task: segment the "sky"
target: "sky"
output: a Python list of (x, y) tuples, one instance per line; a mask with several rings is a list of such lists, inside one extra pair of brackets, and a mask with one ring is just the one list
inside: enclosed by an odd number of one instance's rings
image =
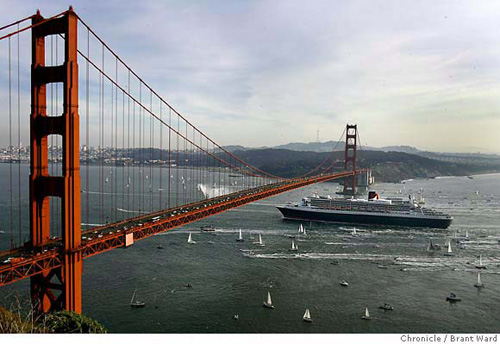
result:
[(407, 145), (430, 151), (500, 153), (500, 1), (403, 1), (333, 0), (192, 1), (126, 1), (78, 1), (52, 0), (34, 1), (2, 0), (4, 10), (0, 14), (0, 26), (32, 14), (38, 9), (46, 17), (65, 11), (71, 3), (75, 11), (120, 57), (158, 93), (215, 141), (223, 145), (236, 144), (250, 147), (271, 146), (293, 142), (305, 142), (320, 141), (337, 140), (347, 123), (358, 124), (361, 143), (372, 146)]

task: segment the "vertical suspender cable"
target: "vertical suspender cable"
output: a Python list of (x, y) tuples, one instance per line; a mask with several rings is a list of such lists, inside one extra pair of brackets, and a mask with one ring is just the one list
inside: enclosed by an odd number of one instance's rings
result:
[[(150, 153), (151, 151), (150, 158), (150, 177), (149, 182), (150, 202), (150, 206), (151, 212), (153, 212), (153, 208), (154, 180), (154, 176), (153, 161), (155, 161), (154, 156), (154, 151), (153, 147), (154, 141), (154, 124), (153, 117), (149, 115), (150, 119)], [(153, 100), (152, 93), (150, 90), (150, 111), (153, 112)]]
[[(101, 116), (101, 133), (102, 137), (101, 156), (102, 156), (100, 165), (101, 169), (101, 192), (100, 190), (101, 196), (101, 223), (107, 223), (108, 216), (105, 216), (104, 211), (105, 195), (105, 167), (104, 163), (105, 153), (105, 144), (106, 146), (105, 139), (105, 77), (103, 73), (102, 78), (102, 84), (101, 88), (102, 96), (101, 94), (102, 100), (101, 105), (102, 109)], [(103, 45), (102, 48), (102, 71), (105, 72), (105, 50)]]
[(136, 133), (135, 128), (135, 102), (132, 102), (132, 115), (133, 119), (132, 124), (132, 142), (133, 158), (132, 165), (133, 163), (132, 170), (133, 175), (132, 178), (132, 201), (133, 211), (135, 212), (136, 207), (135, 196), (136, 169), (136, 158), (137, 150), (135, 147), (135, 137)]
[[(117, 155), (118, 149), (118, 89), (119, 88), (115, 87), (115, 137), (114, 135), (115, 141), (113, 155), (114, 159), (113, 161), (112, 170), (114, 168), (113, 176), (114, 194), (115, 196), (114, 201), (114, 206), (113, 208), (115, 221), (119, 221), (117, 212), (118, 202), (118, 168), (117, 161), (118, 153)], [(118, 61), (115, 57), (115, 69), (116, 81), (118, 84)]]
[(87, 48), (86, 71), (86, 86), (85, 84), (86, 92), (86, 97), (85, 101), (86, 105), (85, 113), (86, 119), (86, 161), (85, 165), (86, 171), (86, 178), (85, 176), (86, 184), (86, 220), (87, 226), (90, 226), (90, 211), (89, 213), (90, 205), (89, 195), (90, 187), (90, 176), (89, 178), (90, 170), (89, 162), (90, 158), (89, 125), (90, 124), (89, 117), (89, 84), (90, 86), (89, 77), (89, 60), (88, 62), (90, 51), (90, 33), (87, 28)]
[[(128, 108), (127, 121), (128, 121), (127, 128), (127, 158), (128, 156), (127, 165), (127, 185), (126, 183), (127, 191), (127, 210), (130, 210), (130, 185), (131, 181), (130, 174), (130, 166), (132, 161), (133, 163), (133, 156), (130, 150), (130, 97), (127, 97)], [(129, 94), (131, 92), (130, 85), (130, 71), (128, 71), (128, 90)]]
[[(126, 209), (125, 206), (125, 165), (127, 161), (127, 160), (124, 159), (128, 156), (128, 152), (125, 148), (125, 95), (122, 90), (122, 159), (123, 159), (121, 164), (122, 184), (122, 209)], [(121, 220), (123, 220), (125, 216), (124, 217), (124, 213), (122, 213)]]
[[(57, 236), (61, 235), (60, 231), (62, 226), (60, 214), (61, 197), (55, 198), (56, 207), (56, 230)], [(56, 157), (55, 166), (59, 165), (61, 176), (62, 174), (62, 161), (58, 158), (61, 157), (62, 147), (59, 146), (59, 141), (60, 137), (59, 135), (55, 137), (56, 144), (55, 142), (56, 148)], [(59, 90), (57, 83), (55, 86), (55, 115), (58, 115), (58, 104), (59, 94), (58, 90)], [(58, 48), (59, 40), (58, 36), (55, 36), (56, 40), (55, 41), (55, 63), (57, 66), (59, 62), (58, 59)], [(62, 145), (62, 139), (61, 142)]]
[(139, 155), (139, 197), (138, 201), (139, 205), (139, 215), (140, 215), (143, 209), (142, 208), (142, 187), (144, 179), (143, 163), (142, 140), (142, 105), (142, 91), (142, 84), (140, 80), (139, 81), (139, 104), (138, 102), (139, 108), (139, 151), (138, 149)]
[[(187, 178), (188, 180), (188, 155), (188, 149), (187, 141), (188, 140), (184, 139), (184, 173), (185, 177), (183, 180), (183, 187), (184, 197), (185, 199), (184, 204), (189, 203), (189, 193), (187, 187), (189, 184)], [(185, 137), (187, 138), (188, 136), (187, 123), (185, 123)]]
[(169, 108), (169, 120), (168, 141), (168, 146), (169, 144), (168, 153), (168, 195), (167, 193), (168, 201), (167, 208), (171, 208), (171, 181), (172, 177), (171, 172), (171, 108)]
[[(163, 205), (162, 201), (163, 191), (163, 169), (164, 165), (163, 148), (163, 125), (161, 122), (159, 126), (160, 146), (160, 159), (159, 157), (160, 162), (159, 167), (160, 167), (159, 172), (159, 208), (157, 209), (161, 210)], [(162, 122), (162, 103), (160, 99), (159, 106), (160, 119)]]
[[(56, 222), (55, 212), (56, 202), (54, 197), (49, 197), (50, 219), (50, 229), (56, 228)], [(54, 175), (54, 136), (56, 135), (51, 135), (50, 138), (49, 156), (50, 162), (50, 167), (49, 171), (50, 175)], [(54, 116), (54, 83), (51, 83), (50, 86), (50, 116)], [(58, 62), (54, 63), (54, 37), (55, 36), (51, 35), (51, 53), (50, 62), (53, 67)]]
[(102, 138), (101, 125), (102, 119), (101, 121), (102, 113), (102, 73), (99, 76), (99, 101), (98, 124), (98, 136), (99, 140), (98, 149), (99, 153), (98, 164), (99, 177), (98, 180), (98, 186), (99, 208), (99, 223), (101, 224), (103, 223), (102, 218), (102, 206), (103, 208), (102, 199), (102, 186), (101, 188), (102, 173), (101, 169), (102, 163)]
[[(18, 104), (17, 102), (18, 122), (18, 209), (18, 216), (19, 244), (21, 245), (23, 244), (22, 235), (22, 214), (21, 191), (21, 134), (20, 99), (20, 48), (19, 33), (17, 36), (17, 81), (18, 79), (17, 88), (17, 96)], [(19, 31), (19, 24), (18, 22), (17, 27)]]
[[(110, 82), (110, 89), (111, 93), (110, 102), (110, 143), (108, 156), (113, 157), (114, 155), (114, 105), (114, 84)], [(114, 214), (113, 207), (115, 198), (116, 200), (116, 195), (114, 194), (113, 181), (114, 179), (112, 175), (113, 170), (112, 163), (108, 172), (106, 169), (106, 175), (105, 180), (109, 184), (107, 188), (109, 191), (110, 198), (109, 203), (109, 213), (108, 215), (110, 219), (110, 223), (114, 222)]]
[[(114, 128), (115, 124), (114, 117), (114, 107), (115, 103), (114, 96), (114, 84), (110, 82), (110, 91), (111, 95), (110, 100), (110, 144), (108, 156), (113, 157), (115, 152), (114, 147)], [(110, 196), (109, 213), (110, 223), (114, 222), (114, 204), (116, 197), (114, 193), (114, 189), (113, 185), (114, 181), (114, 176), (112, 175), (113, 171), (113, 167), (112, 162), (109, 167), (109, 171), (106, 171), (106, 177), (105, 181), (108, 181), (109, 186), (107, 187), (109, 191)], [(115, 161), (112, 159), (110, 159), (110, 162)]]
[[(180, 206), (179, 199), (179, 183), (180, 179), (179, 174), (180, 163), (180, 159), (179, 150), (180, 152), (179, 136), (180, 135), (176, 134), (177, 139), (177, 143), (176, 147), (177, 151), (177, 155), (176, 174), (176, 206)], [(180, 132), (180, 118), (181, 117), (177, 116), (177, 132)]]
[(12, 250), (14, 247), (14, 243), (13, 220), (13, 197), (12, 192), (13, 186), (12, 175), (13, 173), (12, 168), (13, 158), (12, 160), (13, 155), (12, 146), (12, 101), (11, 78), (11, 39), (9, 36), (8, 41), (8, 66), (9, 100), (9, 166), (10, 170), (9, 175), (10, 185), (9, 189), (10, 201), (10, 244)]

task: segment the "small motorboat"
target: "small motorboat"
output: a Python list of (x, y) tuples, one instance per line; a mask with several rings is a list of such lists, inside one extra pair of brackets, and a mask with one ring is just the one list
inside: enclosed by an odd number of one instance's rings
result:
[(156, 247), (158, 249), (163, 249), (163, 246), (161, 244)]
[(305, 314), (304, 312), (303, 320), (306, 322), (312, 322), (312, 320), (309, 309), (306, 309)]
[(383, 304), (385, 305), (379, 306), (380, 309), (387, 310), (392, 310), (394, 309), (393, 306), (390, 305), (386, 303)]
[(347, 281), (343, 280), (340, 282), (340, 285), (347, 287), (349, 285)]
[(455, 295), (457, 294), (451, 293), (450, 294), (447, 298), (446, 296), (446, 301), (453, 302), (457, 302), (462, 300)]
[(215, 232), (216, 230), (216, 229), (212, 227), (214, 226), (209, 225), (205, 226), (200, 227), (200, 230), (203, 232)]
[(269, 291), (268, 290), (267, 299), (268, 300), (264, 301), (263, 306), (270, 309), (274, 309), (274, 304), (273, 306), (271, 296)]
[(188, 283), (184, 285), (186, 286), (184, 287), (188, 288), (192, 288), (193, 286), (189, 283)]

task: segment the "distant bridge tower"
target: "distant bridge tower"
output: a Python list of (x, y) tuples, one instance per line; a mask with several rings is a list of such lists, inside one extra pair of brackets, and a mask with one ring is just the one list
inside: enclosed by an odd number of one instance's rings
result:
[[(50, 218), (50, 197), (59, 197), (61, 201), (62, 246), (57, 259), (63, 267), (54, 268), (49, 264), (40, 268), (41, 273), (31, 277), (31, 295), (36, 312), (46, 312), (54, 310), (70, 310), (81, 314), (81, 283), (82, 269), (81, 238), (81, 186), (79, 160), (78, 70), (77, 60), (77, 15), (71, 9), (63, 16), (45, 21), (38, 11), (31, 22), (38, 25), (32, 28), (32, 58), (30, 139), (31, 145), (30, 186), (30, 222), (31, 244), (34, 249), (42, 251), (44, 246), (48, 244), (51, 237)], [(46, 66), (45, 45), (45, 37), (51, 35), (63, 35), (65, 39), (65, 55), (64, 64), (57, 66)], [(61, 135), (63, 146), (62, 169), (58, 175), (50, 175), (48, 165), (48, 135)], [(63, 113), (58, 116), (47, 116), (47, 85), (52, 83), (63, 83)]]
[[(346, 129), (345, 159), (345, 171), (356, 171), (356, 158), (357, 136), (357, 125), (351, 125), (347, 124)], [(356, 185), (357, 175), (352, 175), (354, 176), (345, 177), (344, 182), (343, 195), (356, 195)]]

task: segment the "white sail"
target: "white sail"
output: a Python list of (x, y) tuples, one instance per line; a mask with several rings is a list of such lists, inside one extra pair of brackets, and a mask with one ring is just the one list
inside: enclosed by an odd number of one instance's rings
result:
[(261, 245), (263, 245), (262, 237), (260, 233), (259, 235), (259, 239), (258, 243)]
[(365, 309), (365, 317), (368, 318), (370, 317), (369, 312), (367, 306)]
[(305, 232), (304, 231), (304, 228), (302, 224), (300, 224), (298, 232), (301, 233)]
[(242, 240), (243, 239), (242, 236), (242, 232), (240, 228), (239, 233), (239, 238), (237, 239)]
[(451, 245), (451, 241), (448, 241), (448, 248), (447, 252), (450, 253), (452, 253)]
[(466, 232), (465, 237), (468, 238), (469, 238), (468, 232), (466, 229)]
[(189, 233), (188, 240), (187, 242), (191, 244), (194, 243), (195, 243), (192, 239), (192, 235), (193, 234)]
[(352, 234), (354, 235), (358, 234), (356, 232), (356, 228), (354, 227), (353, 226), (353, 230)]
[(306, 231), (305, 227), (302, 227), (302, 232), (305, 236), (306, 235)]
[(482, 255), (479, 255), (479, 265), (481, 268), (482, 264)]
[(482, 285), (481, 280), (480, 272), (479, 274), (478, 272), (477, 279), (477, 283), (478, 285)]
[(269, 290), (268, 292), (267, 299), (267, 303), (270, 307), (272, 305), (272, 301), (271, 296)]
[(303, 317), (305, 319), (311, 319), (310, 313), (309, 309), (306, 309), (306, 310)]
[(294, 250), (296, 249), (294, 239), (292, 239), (291, 245), (291, 249)]
[(132, 297), (131, 302), (132, 303), (133, 303), (135, 298), (136, 292), (136, 291), (135, 289)]

